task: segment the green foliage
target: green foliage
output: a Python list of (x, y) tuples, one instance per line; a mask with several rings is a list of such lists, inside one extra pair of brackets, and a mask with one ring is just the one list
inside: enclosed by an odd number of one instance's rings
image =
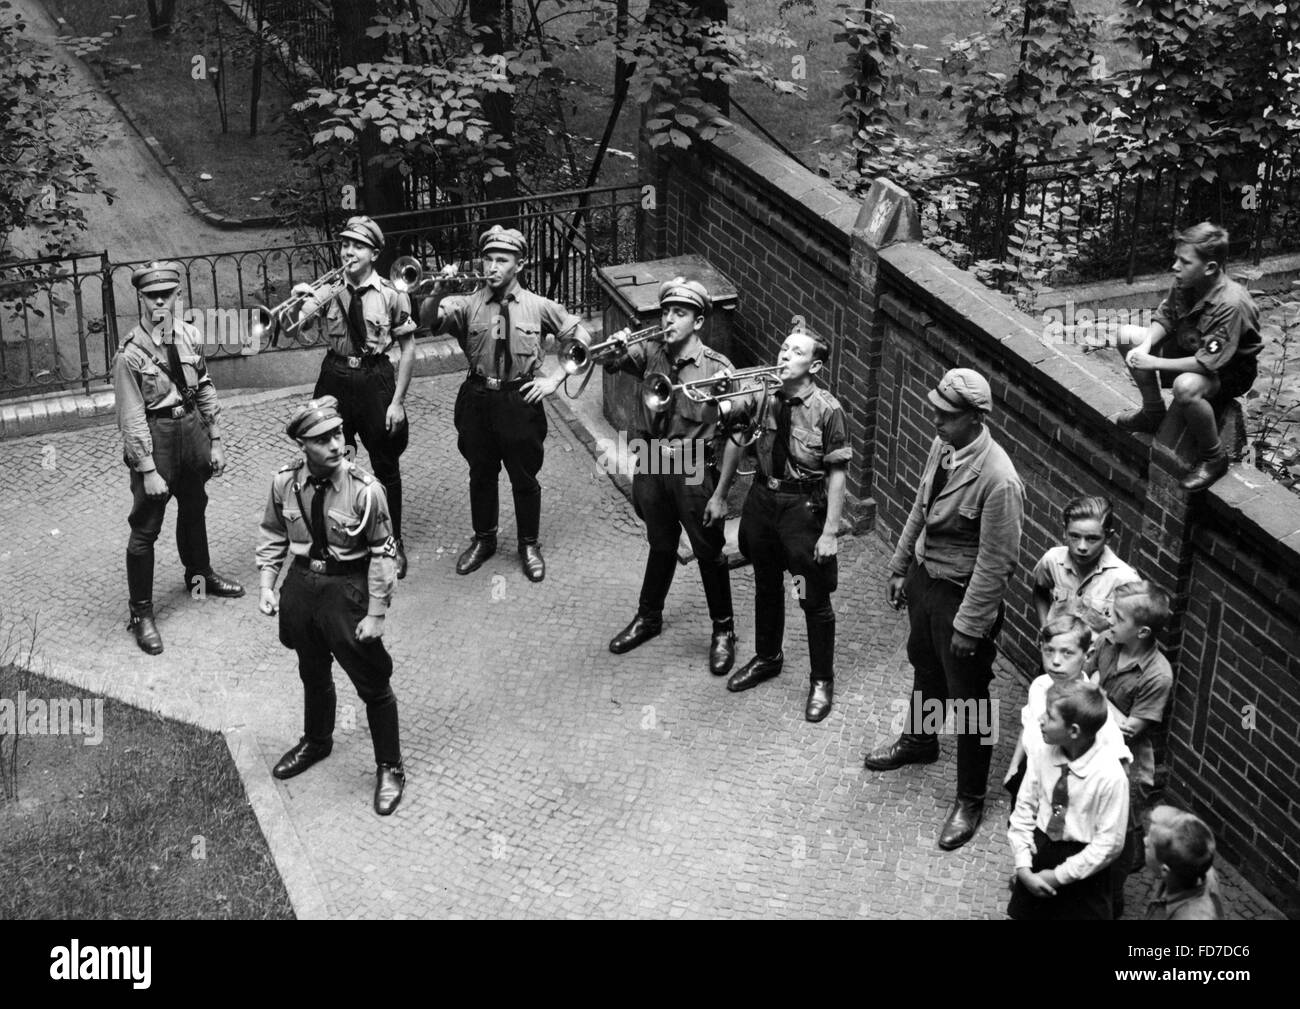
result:
[(105, 139), (104, 123), (85, 95), (77, 92), (67, 68), (36, 49), (22, 37), (27, 26), (8, 0), (0, 0), (0, 262), (17, 258), (10, 249), (14, 233), (21, 228), (36, 247), (25, 250), (34, 256), (63, 255), (70, 251), (77, 236), (87, 228), (85, 211), (70, 198), (76, 195), (102, 195), (111, 205), (115, 194), (104, 186), (86, 153)]
[[(1054, 215), (1040, 222), (1028, 216), (1018, 218), (1008, 239), (1006, 256), (999, 261), (983, 260), (974, 263), (972, 270), (981, 282), (1011, 295), (1018, 308), (1029, 314), (1034, 314), (1039, 295), (1052, 290), (1052, 284), (1069, 266), (1070, 257), (1060, 234), (1061, 228), (1053, 223), (1058, 217)], [(1064, 218), (1072, 217), (1074, 212), (1069, 208), (1059, 208)]]
[(651, 4), (637, 32), (618, 44), (618, 55), (632, 68), (631, 93), (640, 104), (653, 102), (644, 125), (651, 148), (671, 144), (682, 149), (690, 146), (693, 135), (708, 141), (730, 125), (716, 105), (707, 100), (706, 91), (710, 84), (733, 85), (742, 79), (759, 82), (779, 94), (807, 94), (803, 86), (781, 78), (770, 65), (757, 56), (752, 47), (794, 48), (796, 44), (782, 28), (744, 31), (704, 16), (694, 4), (674, 0)]

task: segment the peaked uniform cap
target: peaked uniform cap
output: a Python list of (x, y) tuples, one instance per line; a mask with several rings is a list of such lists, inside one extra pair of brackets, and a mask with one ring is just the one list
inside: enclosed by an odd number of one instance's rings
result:
[(299, 440), (317, 436), (342, 425), (343, 421), (338, 411), (338, 400), (330, 394), (310, 401), (296, 410), (285, 429), (287, 436)]
[(484, 254), (495, 249), (513, 254), (522, 260), (528, 257), (528, 244), (523, 234), (517, 229), (505, 229), (497, 225), (484, 232), (480, 239), (480, 253)]
[(141, 266), (132, 272), (132, 282), (137, 291), (144, 294), (173, 289), (180, 286), (182, 270), (176, 262), (162, 262), (156, 261)]
[(678, 304), (690, 307), (701, 313), (707, 313), (711, 307), (711, 298), (706, 288), (700, 282), (679, 276), (663, 283), (659, 289), (659, 303), (661, 307), (670, 304)]
[(368, 216), (360, 215), (348, 219), (339, 235), (340, 239), (348, 238), (365, 243), (378, 252), (384, 246), (384, 236), (379, 226)]

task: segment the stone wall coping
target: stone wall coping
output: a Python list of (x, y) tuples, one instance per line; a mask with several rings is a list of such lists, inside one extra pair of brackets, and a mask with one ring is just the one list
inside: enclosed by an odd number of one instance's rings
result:
[(1233, 466), (1226, 476), (1206, 490), (1206, 501), (1210, 514), (1257, 549), (1270, 565), (1291, 573), (1293, 578), (1300, 574), (1300, 497), (1255, 467), (1237, 464)]
[(800, 166), (770, 144), (734, 122), (732, 130), (717, 135), (707, 145), (718, 155), (723, 157), (734, 172), (747, 178), (760, 190), (780, 192), (824, 233), (837, 241), (847, 242), (861, 207), (858, 200), (835, 187), (832, 182)]

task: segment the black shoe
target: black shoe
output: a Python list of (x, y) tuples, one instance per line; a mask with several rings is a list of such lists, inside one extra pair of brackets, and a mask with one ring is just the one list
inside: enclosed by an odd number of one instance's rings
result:
[(404, 767), (400, 763), (395, 765), (377, 764), (376, 781), (374, 796), (374, 811), (381, 816), (390, 815), (397, 807), (403, 795), (405, 780)]
[(404, 579), (407, 573), (408, 563), (402, 539), (399, 537), (395, 538), (396, 556), (396, 576), (398, 580)]
[(713, 629), (709, 653), (709, 671), (716, 676), (726, 675), (734, 666), (736, 636), (731, 618), (723, 621), (715, 621)]
[(609, 642), (609, 650), (615, 654), (622, 654), (631, 650), (648, 640), (660, 634), (662, 630), (662, 616), (648, 617), (638, 614), (632, 621)]
[(541, 582), (545, 576), (545, 562), (542, 556), (539, 545), (535, 542), (519, 543), (518, 551), (520, 556), (522, 569), (529, 580), (533, 582)]
[(940, 753), (937, 740), (930, 744), (918, 741), (904, 734), (893, 742), (873, 751), (865, 758), (864, 766), (871, 770), (883, 771), (892, 770), (910, 764), (924, 764), (936, 762)]
[(488, 559), (495, 554), (497, 545), (495, 536), (481, 538), (476, 535), (470, 545), (459, 557), (456, 566), (456, 572), (460, 575), (466, 575), (476, 570)]
[(156, 624), (151, 602), (130, 603), (131, 613), (127, 628), (133, 632), (138, 645), (145, 652), (152, 655), (162, 654), (164, 648), (162, 639)]
[(783, 652), (772, 658), (754, 657), (728, 679), (727, 688), (729, 692), (739, 692), (753, 687), (778, 675), (781, 671), (783, 663)]
[(812, 680), (805, 713), (806, 720), (810, 722), (821, 722), (830, 712), (832, 707), (833, 693), (833, 680)]
[(984, 804), (983, 800), (965, 799), (958, 797), (938, 839), (938, 845), (942, 850), (951, 851), (967, 843), (974, 835), (981, 822)]
[(1226, 453), (1221, 452), (1218, 456), (1210, 460), (1203, 460), (1186, 476), (1180, 482), (1180, 487), (1186, 491), (1193, 492), (1205, 489), (1226, 474), (1229, 468), (1229, 461)]
[(283, 755), (272, 771), (274, 777), (282, 780), (291, 778), (305, 771), (313, 765), (329, 756), (332, 751), (332, 743), (318, 744), (304, 738)]
[(1116, 426), (1122, 430), (1139, 433), (1154, 434), (1159, 428), (1164, 419), (1166, 411), (1163, 407), (1159, 410), (1148, 410), (1144, 408), (1126, 412), (1117, 416), (1115, 422)]
[(245, 590), (241, 584), (218, 574), (209, 568), (205, 571), (186, 571), (185, 578), (187, 587), (192, 591), (195, 585), (196, 579), (202, 578), (204, 583), (204, 594), (212, 596), (230, 598), (239, 598), (245, 596)]

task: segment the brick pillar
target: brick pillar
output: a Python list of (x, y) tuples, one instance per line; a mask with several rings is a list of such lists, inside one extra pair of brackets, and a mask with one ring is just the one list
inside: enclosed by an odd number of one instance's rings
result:
[[(638, 181), (641, 188), (641, 205), (642, 223), (637, 258), (641, 263), (667, 257), (668, 179), (668, 161), (647, 143), (647, 133), (643, 124), (638, 133)], [(647, 103), (641, 105), (642, 125), (649, 116)]]
[(1189, 455), (1182, 436), (1184, 431), (1180, 412), (1176, 409), (1169, 412), (1155, 436), (1151, 449), (1145, 498), (1142, 504), (1142, 534), (1138, 545), (1139, 557), (1135, 567), (1147, 578), (1172, 595), (1173, 617), (1162, 642), (1173, 651), (1180, 643), (1182, 616), (1186, 609), (1192, 559), (1192, 497), (1178, 485), (1187, 470)]
[(914, 201), (904, 190), (888, 180), (876, 179), (864, 199), (851, 236), (849, 292), (842, 343), (839, 350), (837, 387), (851, 422), (857, 476), (848, 490), (859, 500), (861, 511), (874, 518), (873, 480), (884, 328), (878, 322), (880, 287), (878, 280), (879, 250), (898, 242), (921, 240), (919, 218)]

